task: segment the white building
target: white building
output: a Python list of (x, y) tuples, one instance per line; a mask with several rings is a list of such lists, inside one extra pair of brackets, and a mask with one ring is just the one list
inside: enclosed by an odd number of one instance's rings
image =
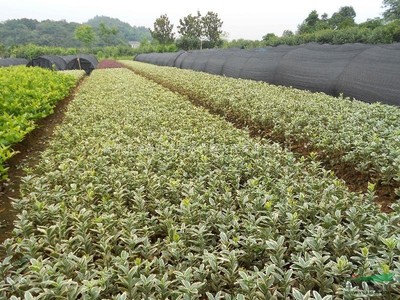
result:
[(132, 48), (139, 48), (141, 43), (138, 41), (129, 41), (129, 45), (130, 44)]

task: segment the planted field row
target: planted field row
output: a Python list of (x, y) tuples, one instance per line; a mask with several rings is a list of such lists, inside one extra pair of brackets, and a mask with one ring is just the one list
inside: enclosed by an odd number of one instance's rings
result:
[(74, 77), (76, 81), (78, 81), (84, 77), (85, 73), (83, 70), (65, 70), (61, 71), (58, 71), (59, 74), (69, 75)]
[[(236, 129), (224, 120), (190, 104), (185, 97), (175, 94), (125, 69), (94, 70), (70, 105), (65, 119), (36, 169), (24, 179), (21, 199), (14, 204), (20, 211), (13, 238), (3, 244), (7, 256), (0, 267), (0, 295), (4, 298), (30, 296), (42, 299), (273, 299), (302, 298), (305, 294), (339, 297), (374, 293), (381, 296), (399, 295), (399, 251), (399, 205), (393, 205), (395, 213), (387, 214), (377, 212), (371, 192), (365, 196), (348, 192), (343, 183), (312, 160), (297, 160), (294, 155), (277, 145), (251, 139), (245, 131)], [(362, 283), (351, 282), (355, 273), (360, 281), (367, 276), (375, 276), (377, 283), (369, 283), (369, 292)]]
[(197, 72), (166, 67), (160, 67), (137, 62), (123, 61), (127, 66), (145, 76), (187, 95), (193, 99), (200, 101), (204, 105), (228, 117), (247, 125), (252, 128), (282, 141), (288, 145), (295, 146), (306, 152), (316, 151), (325, 160), (334, 164), (344, 164), (348, 166), (355, 166), (357, 170), (368, 174), (374, 182), (392, 183), (396, 181), (397, 187), (400, 182), (400, 108), (377, 103), (371, 104), (345, 99), (339, 99), (320, 93), (315, 93), (253, 81), (229, 78)]
[(99, 69), (113, 68), (117, 68), (126, 67), (121, 63), (111, 59), (106, 59), (101, 61), (100, 62), (97, 67)]
[(68, 74), (62, 74), (38, 68), (14, 67), (0, 68), (0, 179), (6, 178), (6, 168), (3, 163), (14, 154), (9, 146), (22, 140), (27, 133), (34, 129), (36, 120), (51, 114), (56, 103), (68, 95), (71, 89), (83, 75), (84, 71), (73, 71)]

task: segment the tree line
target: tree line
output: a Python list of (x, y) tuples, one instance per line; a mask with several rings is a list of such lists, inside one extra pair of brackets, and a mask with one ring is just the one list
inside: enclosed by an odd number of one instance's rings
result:
[(263, 38), (264, 44), (274, 46), (282, 44), (296, 45), (311, 42), (335, 44), (354, 43), (365, 43), (372, 44), (400, 42), (400, 0), (386, 0), (382, 2), (387, 9), (383, 14), (383, 17), (371, 19), (359, 24), (355, 23), (356, 12), (352, 6), (346, 6), (342, 7), (330, 17), (325, 13), (320, 16), (316, 10), (311, 11), (307, 17), (298, 27), (296, 34), (288, 30), (284, 31), (281, 37), (278, 37), (272, 33), (265, 35)]
[[(128, 41), (139, 41), (143, 39), (151, 39), (150, 31), (145, 26), (133, 26), (118, 19), (102, 16), (97, 16), (82, 24), (73, 22), (48, 20), (40, 21), (28, 18), (8, 20), (0, 23), (0, 43), (5, 47), (10, 47), (18, 45), (25, 45), (29, 43), (42, 46), (65, 47), (81, 47), (88, 42), (79, 39), (80, 36), (79, 31), (86, 31), (89, 35), (90, 39), (90, 45), (96, 47), (106, 46), (129, 45)], [(82, 27), (87, 29), (82, 30)]]
[(372, 44), (400, 42), (400, 0), (383, 0), (383, 7), (386, 9), (381, 17), (371, 19), (359, 24), (355, 23), (356, 12), (352, 6), (341, 7), (329, 17), (327, 13), (320, 14), (315, 10), (311, 11), (304, 21), (298, 25), (297, 31), (285, 30), (281, 36), (271, 33), (264, 35), (261, 40), (248, 40), (242, 39), (229, 41), (223, 40), (222, 28), (222, 22), (217, 13), (209, 12), (203, 17), (198, 11), (195, 15), (190, 14), (180, 20), (177, 29), (179, 37), (175, 39), (174, 26), (165, 13), (155, 20), (153, 27), (150, 31), (154, 42), (143, 45), (142, 52), (155, 52), (172, 51), (179, 49), (185, 50), (220, 47), (227, 48), (235, 47), (244, 48), (251, 48), (282, 45), (298, 45), (312, 42), (334, 44), (357, 43), (365, 43)]
[(153, 28), (150, 31), (153, 39), (162, 45), (166, 45), (176, 43), (177, 48), (187, 50), (219, 47), (223, 44), (222, 35), (222, 27), (223, 23), (216, 12), (208, 11), (203, 17), (199, 11), (194, 15), (190, 14), (180, 19), (177, 27), (180, 37), (176, 39), (173, 30), (174, 25), (170, 21), (167, 15), (165, 13), (155, 20)]
[(267, 46), (275, 46), (283, 44), (288, 45), (298, 45), (312, 42), (334, 44), (357, 43), (363, 43), (372, 44), (400, 42), (400, 0), (383, 0), (383, 7), (386, 9), (382, 16), (371, 19), (359, 24), (355, 23), (356, 12), (352, 6), (346, 6), (342, 7), (330, 17), (326, 13), (320, 14), (315, 10), (311, 11), (304, 21), (298, 25), (296, 33), (286, 29), (280, 37), (271, 32), (264, 35), (261, 41), (256, 41), (240, 39), (224, 43), (223, 47), (230, 47), (251, 48)]

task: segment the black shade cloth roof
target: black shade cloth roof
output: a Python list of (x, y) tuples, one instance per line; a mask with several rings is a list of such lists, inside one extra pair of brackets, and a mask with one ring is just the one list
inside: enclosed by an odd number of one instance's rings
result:
[(171, 66), (238, 78), (257, 80), (279, 85), (290, 86), (315, 92), (323, 92), (335, 96), (342, 94), (349, 97), (368, 102), (379, 102), (400, 106), (400, 43), (387, 45), (374, 45), (356, 44), (332, 45), (312, 43), (298, 46), (281, 46), (247, 50), (243, 49), (223, 49), (201, 50), (173, 53), (154, 53), (138, 55), (135, 60), (162, 66)]
[(62, 57), (54, 55), (44, 55), (35, 58), (30, 61), (27, 65), (28, 66), (36, 66), (49, 69), (56, 70), (65, 70), (66, 68), (66, 63), (64, 59)]
[(58, 55), (45, 55), (37, 57), (31, 60), (26, 66), (36, 66), (49, 69), (60, 70), (72, 70), (77, 69), (84, 70), (88, 74), (97, 67), (98, 63), (97, 58), (93, 55), (77, 54), (79, 55), (56, 56)]
[(3, 58), (5, 59), (0, 59), (0, 67), (4, 67), (20, 65), (25, 65), (29, 62), (28, 61), (27, 59), (19, 58)]
[(94, 55), (90, 55), (80, 54), (81, 55), (69, 56), (65, 56), (64, 58), (66, 62), (66, 68), (67, 70), (71, 70), (78, 69), (83, 70), (88, 74), (89, 74), (96, 68), (98, 64), (98, 60), (97, 59)]

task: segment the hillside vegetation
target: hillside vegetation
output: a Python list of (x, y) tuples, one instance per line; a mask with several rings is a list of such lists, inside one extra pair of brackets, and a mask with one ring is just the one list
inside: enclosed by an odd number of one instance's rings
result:
[[(75, 31), (81, 24), (73, 22), (68, 22), (64, 20), (58, 21), (48, 20), (42, 21), (38, 21), (34, 19), (23, 18), (19, 19), (8, 20), (0, 23), (0, 40), (4, 47), (9, 47), (18, 45), (33, 44), (41, 46), (72, 47), (78, 47), (83, 46), (81, 42), (75, 38)], [(97, 38), (92, 46), (108, 46), (126, 44), (130, 41), (139, 41), (143, 39), (152, 39), (148, 29), (142, 26), (133, 26), (118, 19), (104, 16), (97, 16), (84, 23), (92, 26), (97, 34)], [(117, 30), (116, 34), (106, 41), (100, 38), (100, 24), (103, 24), (109, 28), (114, 28)]]

